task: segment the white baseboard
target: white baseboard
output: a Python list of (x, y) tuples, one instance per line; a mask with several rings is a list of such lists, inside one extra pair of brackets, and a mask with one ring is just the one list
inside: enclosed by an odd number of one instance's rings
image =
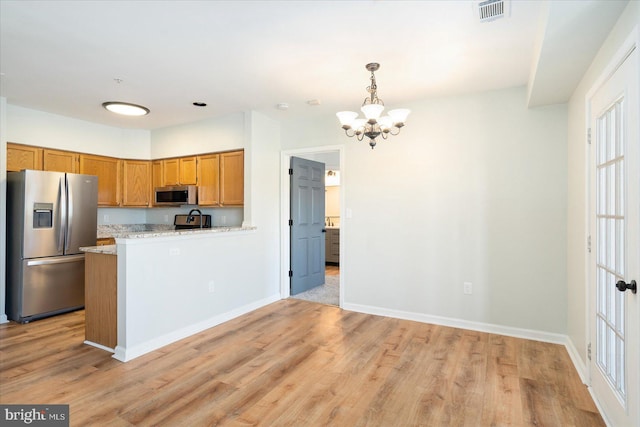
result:
[(115, 350), (106, 346), (87, 340), (85, 340), (84, 343), (85, 344), (107, 351), (111, 353), (114, 353)]
[(589, 385), (589, 377), (586, 364), (585, 363), (580, 356), (572, 341), (567, 336), (566, 339), (565, 346), (570, 357), (579, 375), (581, 380), (585, 385)]
[(215, 316), (195, 324), (183, 328), (131, 347), (116, 346), (113, 357), (119, 361), (126, 362), (160, 348), (228, 321), (262, 307), (277, 301), (281, 299), (278, 293), (268, 297)]
[[(577, 372), (583, 384), (589, 386), (589, 377), (586, 365), (570, 338), (566, 335), (512, 327), (458, 319), (390, 309), (378, 307), (347, 303), (343, 305), (342, 309), (358, 312), (426, 323), (490, 333), (564, 345)], [(589, 392), (607, 426), (611, 425), (597, 398), (590, 387), (588, 387)]]
[(390, 309), (372, 306), (346, 303), (342, 308), (348, 310), (369, 314), (378, 315), (433, 324), (496, 334), (539, 341), (565, 345), (569, 341), (566, 335), (540, 331), (485, 323), (418, 313)]
[(7, 323), (9, 322), (8, 318), (6, 314), (1, 314), (0, 317), (0, 324)]

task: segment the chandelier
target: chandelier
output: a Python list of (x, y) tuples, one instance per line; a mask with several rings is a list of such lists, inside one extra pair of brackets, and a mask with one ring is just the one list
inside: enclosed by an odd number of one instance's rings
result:
[(377, 95), (377, 87), (374, 72), (378, 70), (380, 65), (377, 63), (370, 63), (366, 65), (366, 69), (371, 72), (370, 86), (366, 88), (370, 95), (365, 98), (361, 108), (365, 118), (358, 118), (358, 112), (344, 111), (336, 113), (336, 114), (345, 132), (348, 137), (356, 137), (360, 142), (365, 137), (369, 138), (369, 144), (373, 150), (375, 146), (377, 137), (381, 135), (383, 139), (387, 139), (389, 135), (397, 135), (405, 123), (410, 110), (408, 109), (399, 109), (389, 110), (386, 116), (381, 116), (384, 109), (384, 102)]

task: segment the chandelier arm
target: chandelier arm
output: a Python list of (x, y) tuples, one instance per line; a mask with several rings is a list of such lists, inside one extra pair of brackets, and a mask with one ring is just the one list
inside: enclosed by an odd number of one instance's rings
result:
[[(355, 131), (351, 128), (347, 128), (349, 129), (344, 129), (345, 133), (348, 137), (352, 137), (356, 135)], [(349, 131), (350, 130), (352, 130), (352, 134), (350, 136)]]
[[(390, 129), (389, 133), (394, 136), (398, 135), (400, 132), (400, 128), (395, 126)], [(395, 129), (395, 134), (394, 132)]]
[(385, 141), (388, 137), (388, 132), (382, 132), (380, 135)]
[(356, 134), (357, 139), (358, 141), (362, 141), (364, 137), (364, 133), (359, 133), (361, 134)]

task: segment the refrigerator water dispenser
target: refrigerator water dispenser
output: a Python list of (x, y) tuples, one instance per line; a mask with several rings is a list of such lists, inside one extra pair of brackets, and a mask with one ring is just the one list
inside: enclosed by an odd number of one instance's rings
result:
[(52, 228), (53, 220), (53, 203), (34, 203), (33, 214), (33, 229), (42, 228)]

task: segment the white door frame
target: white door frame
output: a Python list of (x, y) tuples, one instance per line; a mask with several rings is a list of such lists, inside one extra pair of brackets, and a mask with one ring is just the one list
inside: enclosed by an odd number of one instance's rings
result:
[[(589, 238), (588, 244), (590, 250), (585, 252), (585, 262), (587, 285), (587, 291), (585, 297), (585, 330), (586, 338), (585, 342), (591, 345), (591, 306), (595, 293), (595, 279), (592, 274), (591, 264), (592, 256), (591, 252), (595, 248), (590, 244), (596, 237), (591, 235), (592, 225), (591, 169), (595, 160), (592, 157), (593, 148), (588, 142), (591, 117), (591, 100), (597, 92), (616, 71), (634, 49), (640, 49), (640, 35), (639, 28), (635, 26), (625, 40), (620, 46), (607, 65), (592, 85), (585, 97), (585, 128), (584, 132), (586, 152), (585, 183), (586, 207), (585, 211), (586, 219), (585, 242)], [(599, 403), (591, 388), (592, 380), (591, 364), (586, 356), (586, 380), (591, 394), (605, 421), (609, 426), (608, 417)], [(591, 353), (591, 357), (595, 357), (595, 348)], [(592, 136), (596, 130), (591, 129)], [(640, 337), (633, 337), (639, 340)]]
[(326, 146), (304, 148), (281, 151), (281, 188), (280, 192), (281, 208), (281, 212), (280, 216), (281, 222), (281, 257), (280, 275), (281, 279), (280, 290), (281, 299), (287, 299), (290, 295), (290, 282), (288, 273), (290, 265), (290, 230), (288, 225), (288, 221), (290, 216), (290, 177), (288, 172), (290, 165), (290, 158), (294, 156), (299, 157), (304, 157), (304, 155), (331, 152), (338, 152), (340, 160), (340, 214), (341, 218), (340, 225), (340, 272), (339, 279), (340, 283), (339, 292), (339, 306), (343, 307), (345, 283), (344, 259), (345, 247), (344, 243), (347, 232), (347, 223), (344, 219), (346, 210), (345, 205), (345, 186), (346, 182), (345, 163), (345, 145), (332, 145)]

